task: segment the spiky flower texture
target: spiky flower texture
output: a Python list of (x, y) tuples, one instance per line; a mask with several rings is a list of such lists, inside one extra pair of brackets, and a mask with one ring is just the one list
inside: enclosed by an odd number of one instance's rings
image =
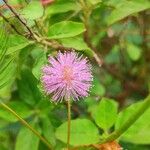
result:
[(74, 52), (68, 52), (62, 53), (60, 51), (56, 57), (49, 57), (48, 62), (49, 60), (49, 64), (43, 67), (42, 72), (43, 72), (41, 80), (44, 90), (45, 91), (47, 95), (53, 95), (52, 97), (52, 101), (57, 102), (59, 102), (63, 100), (63, 99), (68, 100), (72, 99), (75, 100), (79, 100), (79, 98), (82, 98), (88, 96), (88, 93), (91, 86), (92, 78), (93, 78), (91, 70), (91, 66), (88, 61), (87, 58), (83, 58), (83, 57)]

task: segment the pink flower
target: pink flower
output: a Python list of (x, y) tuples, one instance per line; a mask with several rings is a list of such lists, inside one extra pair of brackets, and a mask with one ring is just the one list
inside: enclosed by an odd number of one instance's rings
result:
[(61, 101), (64, 99), (69, 101), (71, 97), (74, 100), (79, 100), (80, 97), (84, 97), (88, 96), (88, 93), (91, 86), (92, 78), (91, 67), (87, 59), (82, 57), (83, 56), (78, 56), (78, 54), (74, 52), (69, 52), (61, 53), (59, 52), (56, 58), (52, 57), (49, 57), (49, 64), (43, 67), (42, 72), (43, 70), (43, 76), (42, 74), (41, 80), (44, 89), (47, 95), (53, 95), (52, 99), (56, 102)]

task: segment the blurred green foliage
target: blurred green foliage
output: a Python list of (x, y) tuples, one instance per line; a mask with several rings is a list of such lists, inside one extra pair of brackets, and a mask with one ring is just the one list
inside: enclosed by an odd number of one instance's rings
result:
[[(47, 139), (52, 146), (54, 150), (61, 150), (66, 147), (67, 127), (67, 110), (65, 102), (56, 105), (50, 102), (50, 97), (46, 97), (43, 91), (40, 81), (42, 66), (47, 63), (47, 59), (50, 55), (54, 56), (59, 51), (75, 50), (89, 58), (92, 65), (92, 69), (94, 77), (93, 85), (89, 97), (85, 98), (78, 102), (72, 102), (71, 142), (71, 146), (77, 146), (79, 150), (91, 150), (95, 147), (88, 147), (88, 145), (98, 143), (112, 132), (120, 127), (135, 111), (143, 102), (138, 102), (148, 95), (150, 88), (150, 1), (148, 0), (53, 0), (43, 7), (41, 1), (32, 0), (31, 2), (27, 0), (9, 0), (9, 4), (17, 14), (12, 13), (5, 4), (0, 11), (0, 99), (34, 127), (41, 135)], [(0, 150), (47, 150), (47, 147), (29, 130), (21, 125), (17, 119), (3, 108), (0, 106)], [(150, 124), (149, 120), (150, 108), (119, 138), (119, 142), (123, 149), (134, 150), (148, 150), (150, 145)], [(20, 22), (16, 15), (18, 14), (24, 23)], [(14, 25), (18, 32), (15, 32)]]

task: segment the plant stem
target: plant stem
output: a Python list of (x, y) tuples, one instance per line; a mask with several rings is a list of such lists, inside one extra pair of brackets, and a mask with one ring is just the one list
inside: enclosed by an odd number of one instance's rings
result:
[(67, 149), (69, 150), (70, 140), (70, 134), (71, 120), (71, 109), (70, 100), (67, 100), (67, 104), (68, 114), (68, 127), (67, 140)]
[(12, 23), (0, 12), (0, 16), (11, 26), (11, 29), (12, 27), (14, 31), (20, 35), (22, 35)]
[(6, 0), (3, 0), (3, 1), (9, 9), (15, 16), (25, 27), (29, 32), (31, 37), (32, 35), (34, 39), (34, 34), (30, 28), (30, 26), (29, 28), (23, 19), (21, 19), (21, 18), (15, 10), (10, 6)]
[(116, 140), (118, 138), (131, 126), (132, 126), (132, 124), (136, 122), (144, 113), (150, 106), (150, 94), (144, 101), (140, 108), (138, 108), (136, 112), (132, 114), (131, 115), (131, 116), (119, 129), (115, 131), (107, 137), (107, 138), (100, 142), (100, 144), (105, 143)]
[(96, 48), (92, 45), (89, 32), (90, 31), (89, 22), (90, 16), (92, 12), (92, 10), (93, 8), (88, 6), (86, 2), (87, 1), (82, 0), (78, 1), (80, 2), (83, 12), (83, 22), (85, 26), (86, 30), (84, 34), (84, 40), (87, 44), (90, 49), (91, 47), (91, 49), (93, 53), (93, 57), (94, 57), (96, 61), (100, 68), (103, 64), (103, 60), (102, 57), (98, 52)]
[(22, 124), (30, 130), (44, 143), (49, 149), (50, 150), (52, 150), (52, 147), (48, 141), (43, 137), (31, 126), (23, 119), (14, 111), (9, 107), (7, 105), (0, 101), (0, 105), (5, 109), (15, 116)]

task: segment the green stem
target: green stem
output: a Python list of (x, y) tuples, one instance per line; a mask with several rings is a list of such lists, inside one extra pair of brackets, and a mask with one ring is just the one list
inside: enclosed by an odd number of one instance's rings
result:
[(131, 114), (131, 117), (124, 123), (122, 127), (121, 127), (117, 130), (115, 131), (107, 137), (107, 138), (100, 142), (101, 144), (104, 143), (105, 143), (116, 140), (117, 139), (131, 126), (132, 126), (133, 122), (134, 124), (136, 120), (137, 121), (144, 113), (150, 106), (150, 94), (144, 101), (140, 108), (138, 109), (137, 110), (134, 114)]
[(69, 150), (70, 140), (70, 134), (71, 120), (71, 109), (70, 100), (67, 100), (67, 104), (68, 114), (68, 127), (67, 140), (67, 149)]
[(2, 102), (0, 102), (1, 106), (12, 114), (26, 127), (30, 130), (38, 137), (39, 137), (39, 139), (50, 149), (48, 150), (52, 150), (52, 147), (47, 140), (43, 137), (31, 126), (23, 119), (14, 111), (12, 109)]

